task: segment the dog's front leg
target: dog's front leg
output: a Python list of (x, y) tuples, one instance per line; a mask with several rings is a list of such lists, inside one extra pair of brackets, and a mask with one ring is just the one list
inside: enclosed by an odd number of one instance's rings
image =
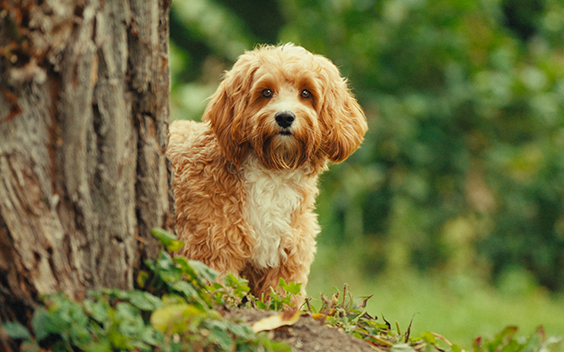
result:
[[(228, 272), (238, 277), (246, 264), (250, 258), (252, 242), (245, 234), (248, 230), (240, 220), (221, 218), (210, 218), (209, 220), (201, 221), (191, 228), (191, 233), (180, 233), (185, 242), (185, 246), (180, 252), (188, 258), (200, 261), (219, 272), (218, 283)], [(230, 224), (226, 223), (230, 220)]]
[(279, 286), (280, 278), (284, 279), (287, 283), (292, 282), (301, 284), (300, 294), (293, 296), (292, 303), (299, 308), (303, 303), (306, 296), (306, 287), (308, 280), (308, 276), (313, 257), (313, 252), (306, 256), (301, 256), (297, 253), (288, 256), (286, 261), (282, 263), (279, 267), (264, 269), (256, 272), (250, 281), (251, 286), (251, 292), (257, 297), (266, 299), (272, 288), (280, 293), (284, 292)]

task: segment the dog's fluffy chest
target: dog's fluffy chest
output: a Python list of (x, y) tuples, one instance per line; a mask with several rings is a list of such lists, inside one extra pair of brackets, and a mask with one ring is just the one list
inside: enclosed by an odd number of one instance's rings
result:
[(292, 220), (304, 197), (300, 192), (309, 179), (302, 170), (290, 170), (274, 171), (266, 169), (255, 159), (250, 158), (245, 165), (243, 173), (243, 183), (246, 196), (246, 203), (245, 216), (255, 240), (255, 246), (252, 258), (253, 263), (257, 268), (279, 267), (281, 258), (286, 258), (287, 254), (284, 250), (284, 240), (293, 234)]

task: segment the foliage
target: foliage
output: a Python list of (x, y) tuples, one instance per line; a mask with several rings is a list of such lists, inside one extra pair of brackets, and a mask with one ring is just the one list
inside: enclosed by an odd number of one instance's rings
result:
[(292, 282), (288, 283), (281, 277), (279, 280), (279, 288), (281, 288), (282, 292), (277, 292), (271, 286), (271, 292), (268, 297), (266, 301), (262, 300), (254, 300), (253, 306), (259, 309), (268, 310), (281, 310), (285, 307), (290, 306), (292, 297), (300, 294), (301, 283), (296, 283)]
[[(564, 64), (563, 60), (564, 4), (554, 0), (511, 1), (407, 0), (299, 0), (279, 1), (277, 7), (253, 16), (242, 15), (262, 8), (251, 0), (239, 1), (199, 0), (198, 10), (212, 15), (220, 9), (237, 23), (231, 39), (206, 34), (204, 16), (186, 18), (188, 2), (173, 3), (173, 23), (186, 31), (173, 35), (173, 98), (176, 116), (197, 118), (205, 105), (204, 97), (213, 91), (222, 70), (229, 68), (234, 58), (231, 48), (235, 45), (249, 49), (258, 41), (292, 41), (331, 58), (347, 76), (370, 121), (370, 131), (361, 149), (344, 165), (335, 165), (323, 180), (323, 189), (318, 202), (323, 234), (320, 240), (336, 247), (352, 244), (360, 265), (368, 273), (415, 268), (427, 271), (442, 269), (449, 275), (464, 271), (475, 272), (495, 282), (514, 269), (530, 271), (538, 283), (552, 290), (564, 289), (564, 185)], [(274, 29), (279, 33), (277, 37), (262, 35)], [(186, 72), (200, 72), (183, 81)], [(188, 40), (199, 45), (184, 45)]]
[[(452, 343), (444, 337), (436, 333), (430, 332), (424, 332), (419, 336), (411, 336), (413, 318), (404, 333), (396, 321), (394, 330), (391, 323), (382, 317), (383, 322), (378, 322), (378, 318), (370, 315), (367, 311), (367, 301), (374, 296), (355, 298), (348, 291), (348, 287), (345, 283), (342, 293), (338, 290), (329, 298), (322, 294), (322, 305), (318, 311), (307, 303), (308, 311), (315, 319), (325, 321), (325, 323), (342, 329), (353, 336), (364, 340), (371, 344), (376, 351), (404, 352), (427, 351), (431, 350), (455, 352), (465, 351), (459, 346)], [(541, 325), (531, 337), (516, 337), (517, 327), (509, 326), (496, 335), (491, 341), (480, 337), (475, 340), (472, 348), (472, 352), (488, 352), (503, 351), (507, 352), (534, 351), (556, 351), (560, 349), (561, 337), (547, 337)]]
[[(217, 279), (217, 273), (200, 262), (178, 257), (172, 258), (166, 251), (161, 251), (156, 260), (146, 260), (147, 271), (140, 272), (138, 280), (140, 289), (128, 291), (112, 288), (104, 289), (99, 292), (89, 292), (88, 298), (77, 302), (60, 293), (42, 297), (43, 305), (36, 309), (30, 322), (32, 334), (19, 322), (9, 322), (1, 325), (7, 335), (14, 339), (22, 340), (20, 351), (38, 351), (42, 350), (63, 351), (72, 351), (76, 350), (97, 352), (110, 351), (152, 351), (156, 349), (163, 351), (288, 351), (287, 345), (269, 340), (265, 334), (255, 334), (249, 326), (225, 320), (218, 311), (216, 307), (240, 305), (249, 290), (245, 280), (229, 275), (223, 279), (224, 286), (216, 282), (211, 286), (207, 285)], [(161, 229), (155, 229), (151, 232), (165, 246), (179, 249), (176, 237)], [(283, 304), (276, 296), (271, 299), (277, 306)]]
[(507, 351), (524, 351), (537, 350), (541, 351), (551, 348), (549, 347), (560, 343), (560, 338), (551, 337), (547, 338), (542, 327), (539, 327), (536, 333), (527, 338), (515, 338), (515, 335), (518, 329), (514, 326), (509, 326), (499, 333), (495, 337), (492, 341), (484, 341), (480, 338), (476, 339), (473, 346), (474, 352), (484, 352)]
[[(155, 350), (168, 351), (290, 351), (289, 347), (283, 343), (270, 340), (265, 333), (255, 334), (249, 326), (224, 319), (216, 308), (225, 307), (248, 307), (281, 310), (291, 305), (292, 297), (300, 292), (300, 284), (280, 280), (281, 293), (273, 290), (266, 302), (250, 296), (246, 281), (229, 274), (223, 280), (223, 285), (216, 282), (217, 273), (200, 262), (188, 260), (181, 257), (172, 258), (168, 253), (161, 251), (157, 259), (146, 261), (148, 271), (140, 273), (140, 289), (128, 291), (113, 288), (89, 293), (89, 297), (79, 303), (60, 293), (43, 297), (43, 305), (36, 309), (30, 322), (31, 332), (18, 322), (9, 322), (2, 324), (2, 329), (9, 337), (21, 341), (20, 351), (38, 351), (42, 350), (63, 351), (151, 351)], [(322, 294), (322, 305), (318, 310), (310, 305), (310, 298), (306, 298), (306, 314), (370, 343), (377, 352), (416, 352), (432, 349), (440, 351), (461, 352), (461, 348), (435, 333), (425, 332), (419, 337), (411, 337), (411, 323), (403, 334), (397, 322), (394, 329), (385, 318), (381, 323), (367, 312), (366, 303), (371, 297), (353, 298), (346, 284), (342, 293), (338, 291), (329, 298)], [(542, 328), (529, 338), (515, 338), (516, 327), (507, 327), (490, 342), (477, 338), (473, 347), (473, 352), (492, 352), (553, 351), (561, 339), (551, 337), (547, 339)], [(153, 233), (163, 245), (176, 247), (176, 237), (161, 229), (154, 229)]]

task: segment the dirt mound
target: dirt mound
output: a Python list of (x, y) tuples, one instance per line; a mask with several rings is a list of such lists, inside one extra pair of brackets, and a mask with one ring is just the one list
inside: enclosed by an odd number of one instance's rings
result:
[[(292, 346), (293, 351), (300, 351), (357, 352), (374, 352), (374, 349), (366, 342), (348, 335), (340, 329), (322, 323), (307, 315), (302, 315), (296, 324), (289, 326), (284, 326), (268, 332), (270, 338), (277, 341), (282, 341)], [(250, 325), (262, 319), (272, 315), (280, 314), (280, 312), (266, 311), (251, 309), (230, 309), (222, 312), (225, 318)]]

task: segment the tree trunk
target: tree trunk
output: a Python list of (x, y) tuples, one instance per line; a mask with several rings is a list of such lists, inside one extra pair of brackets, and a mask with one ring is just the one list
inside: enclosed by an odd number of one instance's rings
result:
[(165, 157), (169, 112), (168, 25), (169, 2), (160, 0), (19, 0), (0, 0), (0, 321), (19, 319), (23, 321), (36, 304), (39, 295), (61, 291), (76, 299), (82, 298), (87, 290), (108, 287), (131, 289), (134, 285), (135, 271), (143, 258), (154, 256), (159, 247), (150, 234), (150, 229), (157, 226), (172, 229), (174, 219), (169, 166)]

